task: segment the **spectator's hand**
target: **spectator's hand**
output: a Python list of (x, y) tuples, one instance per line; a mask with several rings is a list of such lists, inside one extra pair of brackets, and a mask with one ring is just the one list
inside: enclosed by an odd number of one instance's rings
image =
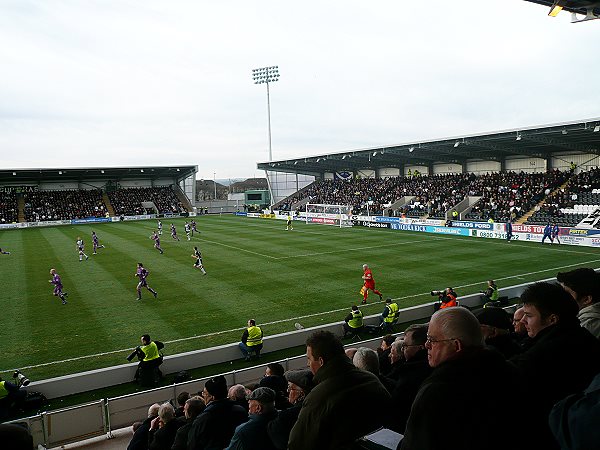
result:
[(161, 426), (161, 422), (160, 417), (156, 417), (156, 418), (152, 420), (150, 428), (150, 430), (157, 430)]

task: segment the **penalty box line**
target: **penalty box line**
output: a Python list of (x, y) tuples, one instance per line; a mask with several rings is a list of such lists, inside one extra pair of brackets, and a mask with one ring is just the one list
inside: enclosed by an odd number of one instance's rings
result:
[[(19, 370), (25, 370), (32, 369), (70, 362), (120, 353), (124, 353), (131, 350), (131, 348), (126, 348), (92, 355), (88, 355), (34, 365), (20, 367)], [(496, 280), (505, 280), (552, 271), (556, 271), (567, 268), (593, 263), (600, 262), (600, 258), (584, 262), (577, 263), (546, 269), (498, 278)], [(272, 325), (325, 315), (339, 312), (348, 311), (347, 307), (321, 312), (315, 313), (284, 319), (262, 323), (262, 326)], [(165, 344), (169, 344), (210, 337), (241, 331), (246, 329), (246, 327), (237, 328), (183, 338), (165, 341)], [(404, 300), (421, 296), (428, 294), (430, 292), (425, 292), (394, 298), (392, 300)], [(479, 281), (479, 282), (456, 286), (457, 289), (480, 285), (488, 280)], [(12, 369), (0, 370), (0, 373), (8, 373), (17, 369)], [(376, 301), (368, 305), (375, 305), (386, 303), (383, 301)]]

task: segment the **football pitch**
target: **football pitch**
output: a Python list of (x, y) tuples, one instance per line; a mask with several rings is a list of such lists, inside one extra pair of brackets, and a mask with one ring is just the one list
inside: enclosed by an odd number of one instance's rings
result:
[[(0, 372), (23, 368), (30, 379), (41, 379), (125, 363), (132, 348), (139, 344), (139, 337), (146, 333), (166, 343), (165, 355), (238, 342), (248, 318), (255, 318), (267, 336), (293, 330), (296, 321), (307, 327), (343, 319), (352, 304), (359, 304), (363, 262), (371, 265), (378, 290), (397, 300), (401, 308), (432, 301), (429, 291), (451, 286), (461, 295), (482, 291), (490, 277), (502, 287), (555, 276), (558, 271), (600, 266), (600, 249), (448, 236), (357, 227), (343, 228), (294, 222), (294, 231), (285, 231), (285, 222), (225, 215), (196, 217), (199, 232), (188, 242), (183, 231), (184, 219), (163, 220), (162, 256), (149, 238), (157, 221), (144, 221), (0, 231), (0, 246), (12, 255), (0, 255), (2, 273), (0, 329), (3, 351)], [(136, 264), (141, 261), (149, 271), (148, 284), (159, 292), (157, 300), (144, 289), (141, 302), (136, 300)], [(69, 295), (65, 306), (52, 293), (49, 270), (56, 268)], [(384, 306), (372, 292), (363, 311), (366, 315), (380, 313)], [(207, 275), (194, 268), (193, 249), (196, 244), (202, 251)], [(79, 261), (75, 241), (79, 235), (84, 239), (89, 260)], [(95, 231), (105, 248), (92, 255), (91, 232)], [(170, 222), (176, 224), (181, 241), (172, 240), (168, 231)]]

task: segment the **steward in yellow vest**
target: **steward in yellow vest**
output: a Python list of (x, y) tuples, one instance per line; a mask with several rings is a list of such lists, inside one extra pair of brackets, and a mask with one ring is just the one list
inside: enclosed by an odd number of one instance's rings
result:
[(256, 321), (253, 319), (248, 320), (247, 328), (244, 332), (241, 338), (241, 342), (239, 343), (239, 347), (247, 362), (254, 356), (258, 359), (260, 356), (260, 352), (263, 347), (263, 333), (260, 327), (256, 326)]

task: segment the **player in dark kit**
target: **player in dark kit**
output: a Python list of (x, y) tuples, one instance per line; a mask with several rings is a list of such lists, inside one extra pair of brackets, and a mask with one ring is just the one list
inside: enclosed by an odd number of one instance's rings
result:
[(61, 279), (59, 275), (53, 267), (50, 271), (52, 278), (49, 282), (54, 285), (53, 295), (58, 297), (62, 300), (62, 304), (65, 305), (67, 302), (65, 297), (68, 295), (66, 292), (63, 292), (63, 287)]
[(554, 243), (554, 241), (555, 241), (560, 244), (559, 236), (560, 230), (558, 224), (554, 223), (552, 227), (551, 236), (551, 242)]
[(199, 231), (197, 229), (197, 225), (195, 221), (196, 220), (192, 220), (190, 224), (191, 224), (192, 235), (192, 237), (194, 232), (199, 233)]
[(105, 248), (105, 246), (104, 245), (100, 245), (99, 242), (98, 238), (95, 232), (93, 230), (92, 233), (93, 251), (94, 256), (95, 255), (97, 254), (97, 249), (101, 248)]
[(180, 239), (177, 235), (176, 229), (173, 223), (172, 225), (171, 223), (170, 227), (171, 231), (171, 235), (174, 240), (180, 241)]
[(0, 248), (0, 254), (3, 254), (10, 255), (10, 252), (4, 251), (3, 252), (2, 248)]
[(160, 236), (156, 233), (158, 232), (153, 232), (153, 234), (149, 237), (155, 242), (154, 244), (154, 248), (156, 248), (162, 254), (164, 253), (160, 245)]
[(194, 252), (191, 256), (191, 257), (196, 259), (196, 262), (194, 263), (194, 267), (200, 269), (204, 276), (205, 275), (207, 274), (204, 268), (202, 259), (202, 255), (198, 247), (194, 247)]
[(137, 270), (135, 276), (139, 278), (139, 281), (136, 288), (137, 294), (137, 300), (141, 300), (141, 288), (144, 287), (153, 294), (156, 299), (158, 293), (150, 287), (147, 283), (147, 278), (149, 274), (148, 270), (144, 268), (142, 263), (137, 263)]

